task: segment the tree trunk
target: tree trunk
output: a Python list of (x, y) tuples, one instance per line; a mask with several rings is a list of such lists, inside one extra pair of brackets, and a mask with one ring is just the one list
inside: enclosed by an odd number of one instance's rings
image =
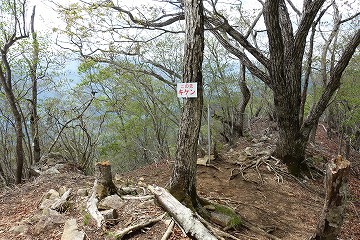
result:
[(15, 122), (16, 130), (15, 128), (16, 134), (16, 157), (17, 155), (16, 164), (16, 184), (18, 184), (22, 182), (22, 174), (24, 162), (24, 156), (23, 143), (23, 139), (22, 122), (21, 117), (19, 113), (16, 108), (16, 110), (14, 110), (14, 115), (18, 115), (20, 116), (15, 116)]
[(36, 6), (33, 7), (33, 12), (31, 17), (32, 21), (31, 30), (33, 40), (32, 45), (33, 49), (32, 54), (32, 60), (29, 64), (30, 70), (30, 75), (32, 82), (32, 90), (31, 113), (30, 123), (31, 127), (31, 133), (33, 141), (32, 145), (33, 151), (33, 159), (35, 163), (39, 162), (41, 153), (39, 137), (38, 124), (38, 119), (39, 119), (37, 111), (38, 99), (37, 75), (37, 70), (39, 59), (39, 44), (37, 39), (37, 35), (34, 29), (34, 24), (35, 10)]
[(249, 101), (251, 96), (249, 88), (247, 87), (246, 80), (246, 68), (244, 64), (241, 64), (241, 77), (239, 82), (240, 88), (242, 95), (242, 99), (241, 103), (239, 107), (239, 113), (238, 128), (237, 128), (239, 137), (244, 135), (244, 131), (245, 113), (246, 107)]
[(203, 4), (201, 0), (185, 0), (185, 15), (186, 25), (185, 34), (186, 32), (183, 77), (183, 82), (196, 82), (198, 89), (198, 97), (185, 99), (184, 100), (178, 135), (176, 157), (170, 184), (170, 193), (181, 202), (183, 202), (191, 208), (197, 208), (199, 205), (196, 190), (196, 174), (197, 168), (196, 164), (197, 154), (197, 147), (200, 128), (203, 105), (202, 67), (204, 44), (204, 27)]
[(305, 157), (305, 151), (309, 135), (303, 135), (300, 128), (300, 116), (299, 111), (301, 104), (301, 81), (297, 80), (301, 78), (301, 68), (296, 61), (285, 59), (286, 64), (275, 61), (272, 65), (270, 75), (274, 82), (273, 92), (274, 90), (274, 105), (279, 131), (279, 136), (276, 147), (275, 154), (278, 158), (282, 159), (287, 166), (289, 172), (298, 177), (304, 171), (306, 171), (306, 165), (304, 161)]
[(96, 169), (95, 173), (97, 181), (97, 185), (94, 187), (96, 192), (96, 198), (100, 200), (110, 195), (115, 194), (117, 193), (117, 189), (112, 179), (111, 167), (110, 162), (107, 161), (103, 162), (98, 162), (96, 165)]
[(350, 162), (344, 159), (339, 155), (338, 157), (331, 160), (327, 167), (325, 183), (326, 194), (325, 201), (322, 213), (316, 230), (316, 234), (310, 239), (314, 240), (336, 240), (338, 235), (340, 232), (344, 217), (345, 213), (346, 203), (347, 187), (348, 177), (350, 169)]

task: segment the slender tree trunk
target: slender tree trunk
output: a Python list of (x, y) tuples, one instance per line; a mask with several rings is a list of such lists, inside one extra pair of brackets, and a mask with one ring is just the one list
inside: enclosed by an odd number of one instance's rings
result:
[[(5, 92), (5, 95), (8, 101), (15, 120), (16, 145), (16, 172), (15, 183), (17, 184), (21, 183), (22, 179), (22, 174), (24, 161), (23, 138), (22, 122), (22, 118), (17, 106), (16, 99), (13, 91), (11, 87), (11, 70), (9, 65), (5, 63), (6, 69), (6, 75), (0, 70), (0, 80)], [(2, 51), (2, 56), (3, 62), (8, 63), (6, 56)]]
[(32, 24), (31, 29), (33, 41), (32, 44), (33, 50), (32, 57), (32, 61), (30, 65), (30, 74), (32, 82), (32, 98), (31, 105), (32, 107), (30, 123), (31, 127), (31, 133), (33, 141), (32, 145), (33, 149), (33, 159), (35, 163), (39, 162), (40, 160), (41, 151), (39, 138), (38, 123), (39, 118), (37, 112), (38, 98), (37, 75), (37, 70), (39, 59), (39, 45), (36, 32), (34, 30), (34, 25), (35, 7), (34, 5), (32, 16)]
[(16, 141), (16, 157), (17, 155), (16, 162), (16, 184), (18, 184), (22, 182), (22, 176), (24, 161), (23, 139), (22, 122), (21, 116), (16, 108), (17, 107), (12, 107), (13, 109), (13, 113), (15, 117), (15, 121)]
[(241, 103), (239, 107), (239, 113), (238, 128), (237, 128), (239, 137), (244, 135), (244, 131), (245, 113), (246, 107), (250, 100), (251, 95), (250, 92), (249, 88), (247, 87), (246, 80), (246, 68), (244, 64), (241, 64), (241, 75), (239, 84), (242, 95), (242, 99)]
[(185, 0), (185, 9), (186, 31), (183, 77), (183, 82), (197, 82), (198, 97), (194, 98), (184, 99), (184, 101), (180, 123), (177, 143), (177, 147), (175, 163), (172, 174), (170, 185), (170, 193), (181, 202), (185, 202), (186, 205), (193, 209), (200, 206), (197, 196), (196, 187), (196, 175), (197, 167), (196, 163), (197, 157), (197, 147), (200, 128), (203, 105), (202, 67), (204, 44), (204, 29), (203, 2), (200, 0)]

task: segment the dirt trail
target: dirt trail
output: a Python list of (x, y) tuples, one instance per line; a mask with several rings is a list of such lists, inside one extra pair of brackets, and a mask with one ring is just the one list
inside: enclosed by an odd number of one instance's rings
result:
[[(198, 166), (197, 178), (199, 195), (206, 198), (232, 207), (245, 219), (261, 227), (277, 237), (287, 240), (296, 240), (307, 239), (314, 229), (324, 201), (321, 196), (323, 189), (322, 179), (308, 180), (302, 183), (286, 174), (286, 167), (274, 160), (272, 162), (282, 174), (276, 174), (267, 164), (261, 164), (257, 167), (250, 167), (241, 174), (238, 170), (240, 166), (239, 161), (245, 148), (256, 144), (248, 138), (240, 139), (237, 147), (226, 151), (221, 154), (221, 159), (213, 161), (213, 167)], [(57, 189), (62, 186), (74, 188), (75, 193), (78, 188), (86, 188), (90, 190), (93, 183), (93, 178), (70, 172), (46, 177), (41, 177), (32, 182), (28, 182), (9, 190), (0, 193), (0, 239), (61, 239), (63, 224), (59, 224), (43, 232), (36, 231), (37, 224), (33, 217), (38, 212), (37, 207), (43, 194), (52, 189)], [(94, 222), (86, 224), (84, 220), (84, 212), (78, 205), (78, 200), (73, 196), (74, 206), (64, 213), (66, 218), (76, 218), (80, 229), (86, 232), (87, 239), (108, 239), (108, 233), (125, 226), (161, 214), (163, 210), (152, 203), (128, 201), (119, 213), (119, 224), (102, 229), (97, 229)], [(141, 185), (154, 184), (165, 187), (170, 179), (172, 162), (165, 161), (147, 166), (134, 171), (116, 176), (123, 182), (136, 185), (141, 181)], [(360, 203), (359, 176), (354, 168), (349, 185), (350, 193), (347, 214), (340, 238), (346, 240), (360, 240)], [(309, 149), (310, 153), (325, 160), (335, 154), (333, 143), (326, 139), (320, 129), (317, 139), (318, 145)], [(127, 238), (143, 240), (148, 239), (160, 239), (166, 228), (166, 224), (162, 221), (143, 231), (135, 233)], [(244, 228), (229, 231), (240, 239), (267, 239), (262, 236)], [(29, 230), (23, 234), (19, 235), (9, 231), (11, 227), (15, 226), (25, 218), (29, 223)], [(176, 227), (170, 239), (188, 239), (183, 237), (180, 230)], [(269, 149), (272, 145), (271, 141), (266, 142), (260, 149)], [(359, 155), (353, 155), (352, 162), (359, 161)]]

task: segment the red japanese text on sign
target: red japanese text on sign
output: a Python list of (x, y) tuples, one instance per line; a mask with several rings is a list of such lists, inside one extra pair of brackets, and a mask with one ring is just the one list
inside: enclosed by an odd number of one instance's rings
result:
[(178, 83), (177, 86), (177, 96), (180, 98), (196, 98), (197, 96), (197, 83)]

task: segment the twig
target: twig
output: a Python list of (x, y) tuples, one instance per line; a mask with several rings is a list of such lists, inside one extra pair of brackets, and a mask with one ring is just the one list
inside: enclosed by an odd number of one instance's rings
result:
[(155, 197), (152, 195), (136, 196), (128, 195), (124, 195), (120, 197), (125, 200), (147, 200), (152, 199)]
[(118, 231), (114, 232), (114, 235), (116, 239), (120, 239), (126, 235), (137, 230), (139, 230), (143, 228), (158, 222), (168, 213), (165, 213), (157, 217), (146, 222), (134, 225)]
[(170, 236), (173, 230), (174, 226), (174, 223), (175, 225), (173, 218), (170, 222), (166, 231), (162, 237), (161, 240), (167, 240)]

